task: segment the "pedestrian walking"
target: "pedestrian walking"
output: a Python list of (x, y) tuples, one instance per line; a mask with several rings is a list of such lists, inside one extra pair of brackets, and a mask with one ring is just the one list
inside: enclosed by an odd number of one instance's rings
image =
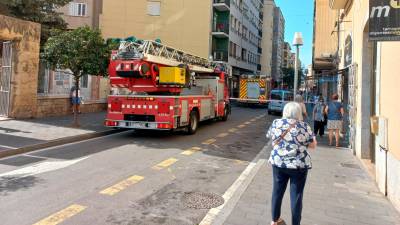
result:
[(78, 86), (78, 96), (76, 93), (76, 88), (74, 85), (71, 89), (70, 94), (72, 106), (72, 113), (75, 113), (75, 108), (79, 114), (80, 112), (81, 114), (80, 108), (81, 100), (80, 89)]
[(282, 221), (281, 216), (281, 209), (282, 201), (287, 185), (290, 179), (290, 195), (292, 218), (292, 225), (300, 225), (302, 210), (303, 193), (308, 172), (311, 167), (311, 159), (307, 150), (309, 148), (315, 148), (317, 144), (315, 137), (311, 128), (307, 123), (301, 120), (302, 116), (302, 110), (300, 104), (294, 102), (290, 102), (285, 105), (282, 118), (274, 120), (267, 133), (267, 137), (271, 139), (273, 148), (270, 156), (269, 161), (272, 166), (273, 174), (273, 185), (271, 209), (272, 219), (271, 225), (276, 225)]
[(295, 97), (294, 101), (300, 104), (302, 112), (302, 120), (305, 121), (307, 120), (308, 116), (306, 108), (304, 101), (304, 97), (303, 99), (302, 95), (297, 94)]
[(331, 98), (332, 101), (331, 101), (325, 109), (325, 113), (327, 114), (328, 119), (327, 128), (329, 132), (329, 146), (333, 146), (333, 133), (335, 133), (336, 147), (340, 146), (339, 138), (340, 140), (340, 135), (339, 133), (342, 128), (343, 124), (342, 119), (343, 121), (344, 110), (343, 105), (338, 100), (338, 94), (333, 94)]
[(322, 96), (321, 95), (315, 104), (315, 105), (313, 109), (313, 113), (314, 129), (314, 134), (316, 137), (319, 133), (320, 138), (321, 137), (324, 135), (325, 121), (325, 104)]

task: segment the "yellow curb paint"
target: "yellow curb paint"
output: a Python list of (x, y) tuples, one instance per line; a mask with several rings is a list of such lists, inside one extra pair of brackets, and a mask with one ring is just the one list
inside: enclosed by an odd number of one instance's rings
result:
[(229, 133), (221, 133), (216, 136), (220, 138), (221, 138), (225, 137), (229, 135)]
[(35, 225), (56, 225), (61, 223), (67, 219), (81, 212), (87, 208), (88, 207), (76, 204), (74, 204), (58, 212), (53, 214), (46, 218), (34, 224)]
[(99, 192), (101, 194), (112, 196), (125, 189), (128, 187), (137, 183), (144, 179), (144, 177), (136, 175), (134, 175), (114, 185)]
[(184, 155), (189, 156), (197, 152), (203, 150), (199, 147), (193, 147), (189, 149), (182, 152), (181, 154)]
[(232, 128), (232, 129), (227, 130), (232, 133), (236, 132), (238, 130), (236, 128)]
[(242, 124), (236, 127), (240, 128), (244, 128), (246, 125)]
[(158, 164), (152, 167), (152, 169), (157, 170), (161, 170), (166, 168), (170, 166), (179, 160), (175, 158), (170, 158), (166, 160), (165, 160)]
[(209, 145), (217, 141), (215, 140), (217, 139), (215, 139), (211, 138), (213, 139), (209, 139), (201, 143), (205, 145)]

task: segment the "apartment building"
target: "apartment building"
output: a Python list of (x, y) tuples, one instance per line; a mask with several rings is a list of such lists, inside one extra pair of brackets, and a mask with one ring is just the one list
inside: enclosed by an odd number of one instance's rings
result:
[(284, 44), (282, 58), (282, 68), (294, 68), (290, 66), (294, 63), (291, 62), (292, 58), (291, 46), (290, 45), (288, 42), (285, 42)]
[(282, 80), (282, 76), (283, 76), (281, 68), (282, 68), (283, 60), (284, 37), (285, 27), (285, 20), (281, 10), (278, 6), (274, 10), (274, 17), (273, 36), (272, 67), (272, 79), (277, 82), (281, 82)]
[[(398, 134), (400, 120), (399, 116), (400, 106), (397, 102), (399, 78), (398, 73), (398, 63), (400, 47), (400, 37), (395, 34), (390, 35), (386, 32), (375, 32), (370, 29), (379, 29), (384, 30), (398, 22), (399, 10), (391, 10), (394, 4), (382, 7), (382, 2), (345, 0), (330, 0), (327, 8), (326, 1), (316, 0), (316, 15), (320, 14), (321, 19), (315, 18), (315, 27), (320, 29), (316, 29), (314, 45), (314, 72), (318, 65), (318, 52), (334, 51), (334, 40), (338, 45), (338, 53), (336, 57), (338, 68), (335, 72), (339, 78), (338, 83), (338, 91), (342, 94), (342, 98), (345, 102), (347, 97), (347, 111), (349, 118), (349, 126), (344, 128), (348, 131), (350, 146), (356, 156), (360, 158), (375, 178), (381, 192), (400, 210), (400, 194), (399, 190), (400, 182), (400, 141)], [(385, 11), (385, 20), (376, 20), (376, 14), (379, 8)], [(331, 14), (338, 16), (335, 24), (322, 19)], [(332, 31), (338, 31), (338, 39), (329, 41)], [(376, 34), (384, 36), (380, 39), (376, 39)], [(323, 49), (332, 44), (330, 49)], [(341, 85), (345, 91), (340, 90)], [(319, 12), (320, 8), (325, 10)], [(325, 25), (327, 29), (322, 29)], [(389, 39), (393, 41), (386, 42)]]
[(273, 39), (274, 17), (274, 11), (276, 6), (274, 0), (264, 0), (263, 23), (263, 29), (262, 27), (263, 33), (261, 47), (262, 47), (261, 62), (261, 74), (268, 75), (266, 76), (271, 76), (272, 59), (273, 55), (272, 56), (273, 46)]
[(59, 9), (58, 11), (63, 14), (63, 18), (68, 25), (68, 29), (75, 29), (79, 27), (87, 25), (92, 28), (99, 28), (99, 18), (102, 8), (102, 0), (73, 0), (65, 6)]
[(103, 0), (103, 11), (100, 18), (100, 26), (104, 36), (108, 38), (121, 38), (132, 36), (142, 39), (161, 39), (162, 43), (175, 47), (199, 56), (227, 63), (232, 79), (233, 94), (237, 96), (239, 76), (243, 74), (255, 74), (261, 71), (260, 61), (262, 50), (261, 46), (263, 3), (259, 0), (204, 0), (200, 1), (196, 0), (157, 1), (139, 0), (134, 1), (124, 0), (116, 1), (110, 0)]

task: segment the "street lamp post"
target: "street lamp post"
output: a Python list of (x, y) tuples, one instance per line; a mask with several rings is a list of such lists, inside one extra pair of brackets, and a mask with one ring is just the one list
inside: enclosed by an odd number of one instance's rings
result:
[(295, 68), (294, 86), (294, 95), (296, 95), (298, 90), (298, 81), (299, 59), (300, 46), (304, 45), (303, 44), (302, 32), (295, 32), (293, 43), (294, 46), (296, 46), (296, 51)]

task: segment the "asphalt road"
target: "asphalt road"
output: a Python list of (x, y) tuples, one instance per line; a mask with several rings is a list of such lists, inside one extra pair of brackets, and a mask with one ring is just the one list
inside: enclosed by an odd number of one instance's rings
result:
[(204, 208), (208, 203), (215, 203), (218, 198), (202, 203), (199, 199), (205, 193), (222, 196), (266, 143), (265, 130), (273, 117), (267, 117), (264, 108), (235, 108), (232, 115), (227, 122), (209, 122), (203, 123), (196, 134), (189, 136), (179, 132), (174, 133), (158, 132), (126, 132), (72, 144), (42, 150), (23, 155), (0, 160), (0, 220), (2, 225), (57, 224), (83, 225), (122, 224), (148, 225), (157, 224), (185, 225), (198, 224), (209, 210)]

